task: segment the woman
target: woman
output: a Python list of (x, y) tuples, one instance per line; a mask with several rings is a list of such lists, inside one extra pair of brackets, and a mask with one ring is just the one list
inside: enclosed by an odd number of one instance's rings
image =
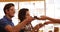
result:
[[(20, 23), (24, 20), (29, 16), (30, 16), (29, 13), (29, 9), (23, 8), (24, 9), (20, 9), (18, 14), (18, 18), (20, 21)], [(23, 27), (21, 31), (20, 29), (20, 32), (31, 32), (31, 31), (33, 28), (31, 24), (32, 23), (27, 23), (29, 24), (25, 24), (27, 25)]]
[[(31, 22), (27, 24), (19, 31), (22, 32), (38, 32), (39, 28), (40, 28), (46, 24), (39, 24), (37, 25), (33, 28), (31, 24)], [(29, 11), (29, 9), (25, 8), (21, 9), (20, 9), (18, 13), (18, 18), (20, 21), (20, 23), (30, 16)], [(36, 17), (35, 19), (37, 19)]]

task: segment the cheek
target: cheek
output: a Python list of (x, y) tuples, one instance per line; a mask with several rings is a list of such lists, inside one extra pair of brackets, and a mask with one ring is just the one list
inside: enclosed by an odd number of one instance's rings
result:
[(26, 18), (27, 18), (31, 15), (28, 14), (26, 14)]
[(15, 11), (10, 11), (11, 14), (15, 14)]
[(11, 11), (10, 14), (12, 16), (14, 16), (15, 13)]
[(27, 18), (31, 15), (26, 15), (26, 19)]

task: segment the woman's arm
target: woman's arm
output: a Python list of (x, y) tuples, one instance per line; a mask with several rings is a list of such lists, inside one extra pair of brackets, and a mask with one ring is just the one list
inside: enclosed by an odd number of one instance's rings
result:
[(44, 24), (39, 24), (35, 26), (31, 32), (38, 32), (39, 28), (42, 28), (40, 27), (44, 26)]
[(49, 20), (55, 23), (60, 23), (60, 19), (53, 18), (46, 16), (42, 16), (38, 19), (41, 20)]
[(28, 17), (28, 18), (24, 20), (24, 21), (13, 27), (11, 25), (7, 25), (5, 26), (5, 30), (9, 32), (19, 32), (26, 24), (31, 22), (31, 21), (35, 19), (31, 17)]

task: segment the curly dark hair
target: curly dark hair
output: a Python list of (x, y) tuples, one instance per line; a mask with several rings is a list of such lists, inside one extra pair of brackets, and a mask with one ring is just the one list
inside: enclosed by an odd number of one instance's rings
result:
[(26, 13), (26, 12), (30, 10), (26, 8), (23, 8), (19, 10), (18, 14), (18, 18), (21, 22), (25, 19)]

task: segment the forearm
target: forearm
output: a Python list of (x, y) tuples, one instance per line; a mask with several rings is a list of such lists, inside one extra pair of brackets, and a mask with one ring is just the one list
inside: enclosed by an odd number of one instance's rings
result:
[(15, 31), (20, 31), (26, 24), (31, 22), (32, 21), (28, 21), (24, 20), (24, 21), (20, 23), (16, 26), (15, 27)]
[(49, 20), (56, 23), (60, 23), (60, 19), (56, 19), (48, 17), (47, 20)]
[(36, 25), (33, 29), (32, 32), (38, 32), (39, 28), (42, 28), (40, 27), (44, 26), (44, 24), (40, 24)]

